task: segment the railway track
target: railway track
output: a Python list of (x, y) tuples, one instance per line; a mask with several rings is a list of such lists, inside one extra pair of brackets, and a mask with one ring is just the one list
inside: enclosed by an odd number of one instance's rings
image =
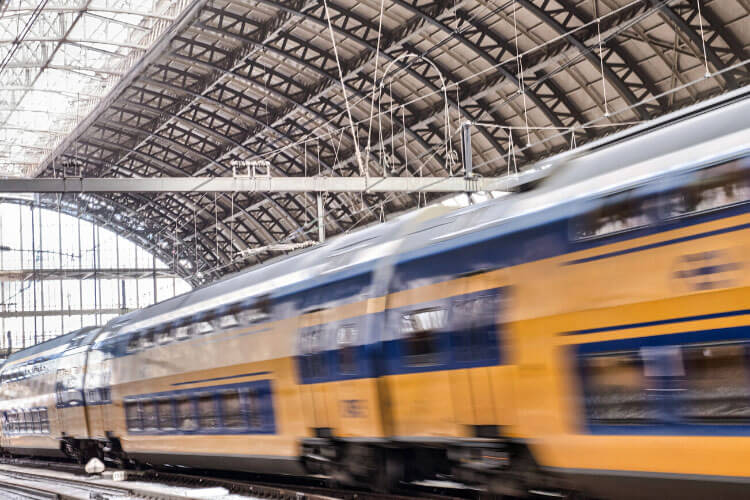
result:
[(17, 498), (64, 500), (88, 500), (94, 498), (108, 499), (113, 498), (159, 500), (178, 500), (175, 496), (159, 494), (127, 487), (119, 487), (97, 483), (80, 479), (65, 478), (58, 475), (25, 472), (13, 467), (12, 469), (0, 468), (0, 492), (5, 493), (4, 497)]
[[(330, 500), (334, 499), (351, 500), (404, 500), (418, 498), (425, 498), (437, 500), (454, 500), (479, 499), (479, 493), (472, 490), (434, 486), (405, 485), (404, 493), (400, 495), (375, 493), (363, 490), (327, 487), (324, 479), (264, 476), (230, 473), (191, 470), (176, 472), (161, 470), (148, 469), (144, 471), (126, 470), (127, 483), (150, 484), (180, 488), (222, 488), (229, 493), (248, 497), (285, 500)], [(0, 492), (4, 480), (5, 466), (23, 467), (37, 470), (44, 469), (44, 476), (57, 473), (51, 480), (76, 484), (85, 483), (91, 487), (91, 480), (79, 478), (85, 474), (82, 466), (68, 462), (22, 458), (0, 458)], [(134, 489), (128, 486), (116, 486), (121, 490), (128, 490), (132, 498), (145, 498), (157, 500), (170, 500), (177, 498), (184, 500), (189, 497), (182, 496), (176, 497), (166, 494), (159, 496), (133, 496), (137, 494), (156, 493)], [(29, 476), (43, 475), (40, 473), (17, 472)], [(58, 474), (75, 475), (76, 479), (63, 477)], [(41, 498), (68, 498), (39, 496)]]

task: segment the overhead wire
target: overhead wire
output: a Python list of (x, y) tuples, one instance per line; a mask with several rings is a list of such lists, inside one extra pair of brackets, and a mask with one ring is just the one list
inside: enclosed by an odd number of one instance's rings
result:
[[(670, 4), (677, 0), (662, 0), (659, 4), (655, 4), (651, 8), (615, 29), (605, 40), (615, 36), (621, 31), (636, 23), (655, 12), (662, 5)], [(337, 132), (341, 133), (346, 127), (334, 129), (327, 133), (321, 135), (317, 132), (321, 126), (318, 127), (309, 133), (316, 133), (314, 138), (317, 144), (317, 153), (319, 172), (321, 176), (320, 149), (320, 140), (329, 137)], [(267, 156), (276, 152), (280, 152), (299, 144), (304, 144), (310, 140), (308, 137), (304, 139), (278, 148), (274, 151), (264, 153), (258, 156)], [(544, 47), (558, 39), (564, 38), (567, 34), (563, 34), (525, 51), (520, 56), (531, 53)], [(466, 77), (460, 81), (447, 84), (447, 87), (455, 86), (470, 79), (475, 76), (483, 74), (491, 69), (486, 68)], [(640, 2), (640, 0), (634, 0), (634, 1), (606, 14), (602, 15), (600, 19), (611, 16), (632, 5)], [(398, 106), (403, 107), (433, 95), (440, 91), (433, 91), (427, 95), (423, 95), (416, 97), (409, 101)], [(591, 24), (596, 21), (592, 21), (581, 26), (574, 28), (571, 32), (578, 31)], [(492, 66), (494, 68), (512, 61), (514, 59), (507, 59)], [(390, 109), (378, 112), (378, 117), (391, 112)], [(562, 66), (557, 71), (548, 73), (546, 78), (551, 78), (552, 74), (563, 70)], [(519, 94), (515, 94), (504, 101), (506, 102), (516, 98)], [(323, 126), (330, 124), (335, 117), (328, 120)], [(486, 165), (489, 161), (485, 162), (474, 166), (476, 167)], [(543, 141), (537, 141), (537, 144), (548, 142), (549, 138)], [(586, 47), (586, 51), (593, 51), (593, 48)], [(507, 6), (513, 3), (512, 1), (505, 4)], [(425, 163), (420, 161), (420, 168)], [(578, 57), (584, 57), (580, 53)], [(534, 83), (538, 85), (540, 81)], [(383, 127), (379, 127), (381, 131)], [(429, 156), (434, 156), (434, 153)], [(295, 234), (295, 232), (289, 234)]]
[[(346, 127), (336, 128), (323, 133), (322, 135), (318, 132), (321, 128), (331, 124), (336, 119), (342, 115), (339, 113), (304, 135), (302, 139), (293, 142), (272, 150), (258, 155), (260, 157), (269, 157), (270, 155), (277, 154), (286, 150), (303, 144), (305, 149), (308, 142), (314, 139), (311, 135), (315, 134), (314, 140), (318, 143), (317, 149), (319, 173), (321, 168), (320, 157), (320, 141), (333, 135)], [(529, 54), (542, 49), (552, 43), (553, 43), (589, 26), (596, 21), (598, 30), (597, 36), (599, 45), (599, 51), (601, 57), (601, 45), (602, 43), (600, 27), (601, 20), (614, 15), (640, 2), (640, 0), (635, 0), (601, 16), (598, 16), (593, 20), (578, 26), (568, 31), (527, 50), (522, 53), (517, 53), (516, 58)], [(669, 5), (676, 0), (663, 0), (653, 5), (643, 13), (632, 20), (615, 29), (603, 40), (608, 40), (629, 26), (652, 14), (659, 8), (664, 5)], [(396, 105), (392, 102), (390, 109), (377, 112), (378, 120), (385, 114), (393, 113), (393, 108), (402, 108), (402, 122), (405, 127), (405, 110), (406, 106), (425, 99), (441, 91), (442, 89), (422, 94), (404, 103)], [(471, 79), (484, 74), (489, 71), (508, 63), (509, 59), (497, 63), (488, 68), (477, 71), (469, 75), (458, 81), (447, 83), (446, 87), (454, 87), (458, 90), (459, 85)], [(365, 123), (365, 119), (355, 122), (350, 119), (349, 125), (353, 138), (357, 138), (353, 128), (361, 123)], [(495, 10), (506, 8), (509, 5), (514, 5), (515, 1), (510, 1)], [(369, 128), (374, 117), (372, 113), (366, 118)], [(344, 86), (343, 73), (339, 65), (339, 74), (342, 86)], [(349, 104), (346, 111), (349, 115), (351, 112), (351, 105)], [(355, 150), (358, 149), (358, 140), (352, 140), (355, 144)], [(328, 16), (329, 26), (329, 31), (333, 32), (330, 22), (330, 16)], [(513, 100), (518, 94), (512, 96), (506, 100)], [(353, 104), (356, 105), (365, 98), (361, 98)], [(586, 47), (585, 51), (593, 51), (593, 48)], [(368, 132), (368, 144), (372, 133)], [(405, 67), (409, 67), (413, 62), (409, 62)], [(617, 114), (621, 113), (625, 110), (618, 110)], [(567, 132), (571, 132), (571, 128), (566, 128)], [(546, 142), (550, 139), (546, 139), (538, 142)], [(616, 126), (621, 126), (624, 124), (613, 124)], [(358, 155), (358, 162), (362, 158)], [(711, 76), (715, 76), (720, 73), (715, 73)], [(640, 103), (635, 103), (631, 108)], [(583, 126), (591, 126), (588, 123)], [(548, 73), (547, 79), (551, 77)], [(371, 103), (375, 100), (371, 98)], [(381, 131), (383, 127), (378, 127)], [(535, 85), (540, 83), (538, 80)], [(582, 53), (577, 56), (581, 57)], [(434, 50), (433, 46), (430, 50)], [(373, 95), (375, 90), (373, 87)], [(420, 162), (420, 169), (422, 164)], [(486, 162), (480, 165), (488, 163)]]

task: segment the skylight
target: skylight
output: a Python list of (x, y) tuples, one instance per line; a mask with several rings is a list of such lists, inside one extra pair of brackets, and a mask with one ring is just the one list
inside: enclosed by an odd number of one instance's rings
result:
[(130, 68), (186, 4), (188, 0), (6, 0), (0, 8), (0, 176), (28, 175), (55, 145), (95, 106), (122, 74)]

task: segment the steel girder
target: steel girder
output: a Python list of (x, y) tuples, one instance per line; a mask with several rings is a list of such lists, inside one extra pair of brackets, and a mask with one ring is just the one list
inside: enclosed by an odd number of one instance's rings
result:
[[(696, 53), (696, 57), (701, 58), (701, 52), (705, 50), (705, 57), (708, 63), (717, 71), (723, 70), (729, 65), (743, 59), (741, 46), (735, 37), (722, 28), (722, 24), (707, 5), (701, 13), (705, 20), (702, 26), (699, 17), (698, 0), (692, 0), (672, 6), (657, 1), (651, 0), (653, 4), (657, 5), (660, 12), (665, 18), (671, 22), (687, 37)], [(738, 84), (736, 78), (737, 72), (730, 71), (721, 73), (721, 77), (729, 89), (737, 88)], [(723, 61), (719, 53), (725, 56)]]
[[(298, 0), (242, 0), (238, 2), (210, 2), (135, 76), (127, 89), (91, 122), (88, 131), (58, 156), (69, 175), (83, 162), (86, 172), (105, 176), (220, 175), (231, 169), (231, 160), (269, 158), (276, 175), (302, 175), (311, 171), (339, 175), (358, 174), (354, 139), (367, 154), (368, 167), (375, 170), (387, 148), (395, 149), (391, 164), (404, 167), (406, 158), (399, 150), (405, 132), (410, 156), (428, 157), (442, 147), (445, 137), (439, 123), (444, 104), (438, 97), (414, 100), (414, 87), (433, 95), (441, 89), (440, 73), (448, 83), (463, 82), (448, 98), (451, 119), (505, 125), (518, 116), (520, 79), (512, 35), (502, 29), (497, 12), (473, 0), (386, 0), (387, 7), (400, 14), (384, 23), (379, 52), (380, 67), (391, 62), (404, 82), (383, 100), (404, 109), (403, 120), (383, 119), (383, 129), (370, 136), (360, 126), (353, 141), (340, 94), (344, 88), (352, 100), (354, 120), (367, 118), (378, 34), (378, 20), (341, 0), (328, 3), (333, 31), (342, 49), (343, 88), (331, 51), (326, 12), (321, 2)], [(694, 0), (683, 0), (665, 13), (653, 1), (631, 2), (597, 24), (582, 4), (571, 0), (519, 0), (527, 28), (536, 19), (560, 35), (559, 39), (523, 55), (525, 96), (537, 111), (530, 124), (565, 129), (590, 121), (590, 105), (577, 100), (559, 77), (578, 59), (603, 68), (606, 80), (641, 119), (663, 112), (669, 103), (658, 96), (663, 90), (640, 61), (641, 54), (621, 44), (616, 31), (657, 11), (677, 27), (694, 46), (697, 23)], [(181, 269), (197, 284), (196, 269), (203, 269), (208, 280), (244, 265), (233, 261), (236, 251), (285, 239), (307, 239), (298, 229), (317, 217), (310, 196), (239, 193), (214, 197), (199, 193), (151, 196), (120, 193), (100, 198), (151, 222), (138, 237), (167, 255), (165, 261), (197, 262)], [(745, 59), (744, 47), (720, 22), (711, 5), (702, 5), (710, 65), (718, 69)], [(370, 221), (383, 196), (369, 194), (361, 196), (339, 195), (326, 197), (329, 227), (337, 233), (359, 223), (358, 203)], [(475, 131), (496, 155), (507, 155), (508, 131), (500, 127)], [(537, 148), (514, 151), (520, 161), (531, 161), (566, 145), (541, 141)], [(469, 76), (450, 62), (449, 45), (482, 70), (482, 77)], [(416, 203), (414, 196), (390, 199), (389, 210), (400, 210)], [(302, 144), (300, 140), (337, 129), (336, 139)], [(426, 165), (432, 175), (441, 173), (446, 158), (438, 156)], [(604, 39), (601, 62), (596, 41), (599, 29)], [(740, 82), (746, 74), (736, 70), (726, 77)], [(649, 106), (638, 105), (645, 97), (655, 101)], [(409, 170), (413, 173), (418, 162), (410, 159)], [(532, 38), (522, 27), (517, 36)]]
[[(569, 33), (577, 25), (591, 22), (590, 18), (568, 0), (544, 0), (538, 3), (531, 0), (518, 0), (519, 4), (531, 12), (543, 22), (551, 27), (557, 34), (565, 37), (593, 65), (597, 68), (601, 68), (604, 77), (616, 90), (623, 98), (627, 104), (633, 106), (642, 99), (646, 91), (654, 96), (658, 93), (648, 77), (640, 70), (628, 53), (615, 44), (602, 46), (601, 58), (587, 47), (577, 36)], [(635, 113), (642, 119), (650, 118), (647, 110), (641, 107), (635, 107)], [(615, 61), (615, 56), (620, 59)]]

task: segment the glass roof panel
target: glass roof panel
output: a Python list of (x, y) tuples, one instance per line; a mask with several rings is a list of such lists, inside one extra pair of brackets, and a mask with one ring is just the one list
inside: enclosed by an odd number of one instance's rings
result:
[(123, 73), (134, 64), (186, 4), (188, 0), (6, 0), (0, 9), (0, 176), (28, 175), (44, 157), (99, 101)]

